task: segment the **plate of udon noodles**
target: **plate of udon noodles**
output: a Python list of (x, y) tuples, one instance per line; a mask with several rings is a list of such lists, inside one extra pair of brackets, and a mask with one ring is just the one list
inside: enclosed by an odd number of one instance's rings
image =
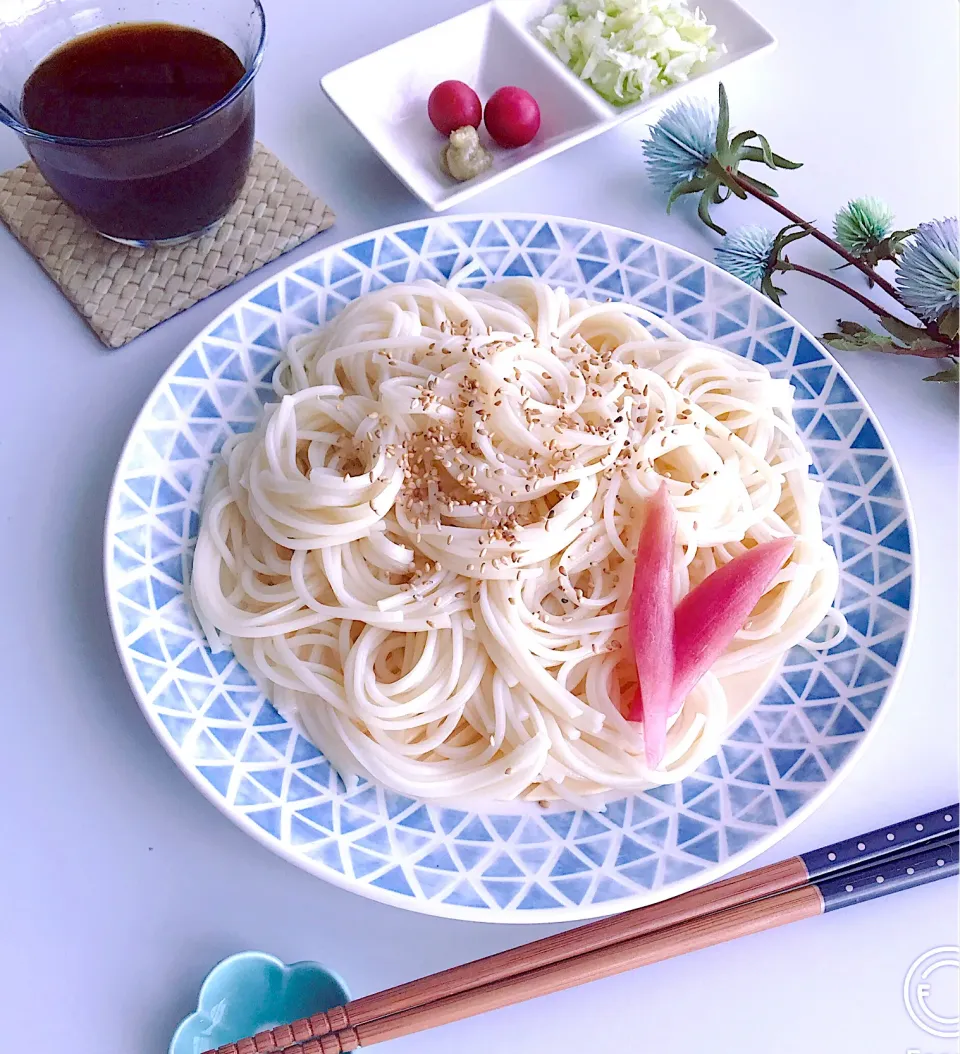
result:
[[(122, 454), (110, 499), (105, 540), (106, 592), (118, 649), (133, 691), (153, 729), (188, 777), (234, 821), (278, 853), (328, 881), (387, 903), (447, 917), (505, 922), (577, 920), (629, 908), (713, 880), (773, 844), (817, 806), (852, 764), (887, 706), (911, 633), (913, 538), (903, 481), (877, 422), (843, 370), (794, 320), (754, 290), (695, 256), (638, 234), (584, 221), (520, 214), (440, 218), (386, 228), (301, 259), (234, 303), (182, 352), (147, 401)], [(665, 494), (674, 527), (668, 591), (677, 603), (751, 548), (789, 537), (789, 554), (718, 658), (674, 699), (656, 752), (629, 700), (639, 696), (632, 604), (638, 543), (653, 495)]]

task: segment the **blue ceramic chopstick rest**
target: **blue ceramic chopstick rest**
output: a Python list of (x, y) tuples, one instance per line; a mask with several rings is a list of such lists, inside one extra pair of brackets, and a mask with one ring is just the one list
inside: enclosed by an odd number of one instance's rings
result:
[(197, 1010), (182, 1021), (171, 1040), (168, 1054), (196, 1054), (296, 1019), (324, 1011), (348, 1001), (349, 995), (345, 984), (337, 974), (316, 962), (302, 961), (287, 965), (276, 958), (261, 952), (250, 951), (231, 956), (221, 962), (208, 974), (200, 989)]

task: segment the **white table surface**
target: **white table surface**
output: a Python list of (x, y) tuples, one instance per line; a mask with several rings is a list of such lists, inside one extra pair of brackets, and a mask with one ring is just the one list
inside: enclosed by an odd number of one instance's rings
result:
[[(5, 1053), (161, 1054), (210, 967), (232, 952), (256, 947), (289, 961), (313, 957), (333, 965), (359, 995), (544, 935), (548, 927), (456, 923), (405, 912), (333, 888), (276, 857), (229, 822), (183, 778), (143, 721), (116, 656), (108, 625), (101, 576), (102, 525), (108, 489), (122, 443), (142, 403), (177, 352), (233, 298), (297, 256), (365, 230), (422, 216), (423, 210), (318, 91), (325, 71), (470, 6), (470, 0), (368, 0), (364, 3), (268, 0), (269, 44), (258, 86), (258, 136), (337, 209), (337, 226), (291, 255), (115, 352), (105, 351), (28, 255), (0, 228), (0, 333), (6, 401), (0, 432), (0, 551), (4, 552), (0, 774), (0, 997)], [(905, 973), (918, 954), (957, 940), (957, 883), (947, 881), (397, 1042), (383, 1054), (627, 1052), (817, 1054), (946, 1053), (958, 1044), (924, 1036), (908, 1017), (900, 994)], [(748, 0), (748, 7), (779, 36), (780, 49), (727, 76), (735, 128), (756, 127), (805, 168), (774, 177), (783, 197), (803, 214), (826, 223), (847, 197), (874, 192), (895, 206), (902, 226), (956, 212), (958, 183), (958, 12), (955, 0)], [(917, 634), (889, 715), (846, 780), (812, 818), (757, 862), (766, 862), (953, 801), (957, 794), (957, 389), (921, 383), (923, 362), (845, 353), (842, 360), (876, 411), (903, 467), (916, 515), (920, 561)], [(683, 206), (668, 218), (641, 169), (643, 118), (530, 170), (468, 204), (469, 209), (546, 211), (608, 222), (660, 237), (709, 257), (714, 239)], [(816, 332), (830, 327), (838, 314), (866, 320), (845, 298), (790, 275), (787, 308)], [(724, 223), (775, 221), (753, 202), (723, 206)], [(13, 134), (2, 131), (0, 168), (17, 164), (26, 156)], [(798, 255), (832, 267), (827, 250), (805, 245)]]

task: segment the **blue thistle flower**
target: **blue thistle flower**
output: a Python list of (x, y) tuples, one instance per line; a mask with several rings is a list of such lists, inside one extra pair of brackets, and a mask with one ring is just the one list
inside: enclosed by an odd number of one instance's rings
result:
[(876, 248), (890, 232), (894, 216), (892, 211), (880, 198), (865, 196), (851, 201), (837, 212), (834, 222), (834, 232), (836, 240), (847, 250), (857, 256), (861, 256)]
[(958, 219), (951, 218), (920, 224), (915, 235), (906, 245), (897, 268), (896, 285), (905, 303), (925, 321), (935, 322), (947, 311), (957, 309), (960, 304), (960, 252), (958, 248)]
[(705, 167), (716, 149), (718, 115), (716, 107), (702, 99), (684, 101), (667, 110), (651, 130), (651, 135), (642, 146), (650, 180), (657, 188), (670, 192), (683, 183), (702, 175)]
[(668, 192), (666, 212), (681, 195), (699, 194), (698, 216), (709, 227), (722, 236), (727, 232), (712, 219), (710, 208), (727, 200), (732, 195), (743, 198), (750, 192), (776, 197), (776, 190), (754, 177), (741, 176), (738, 169), (742, 162), (764, 163), (770, 169), (794, 169), (802, 166), (774, 152), (765, 136), (753, 131), (742, 132), (730, 139), (730, 115), (727, 94), (721, 82), (716, 109), (703, 99), (683, 101), (669, 109), (652, 128), (650, 137), (642, 144), (648, 175), (654, 185)]
[(760, 288), (765, 278), (771, 273), (774, 262), (773, 255), (776, 235), (768, 229), (760, 226), (744, 226), (724, 236), (715, 251), (716, 264), (756, 289)]

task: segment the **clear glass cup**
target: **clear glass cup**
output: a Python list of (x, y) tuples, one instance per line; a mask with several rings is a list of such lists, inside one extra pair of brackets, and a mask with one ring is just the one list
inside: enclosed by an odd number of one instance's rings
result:
[[(254, 105), (253, 82), (263, 56), (266, 28), (261, 0), (9, 0), (0, 1), (0, 121), (18, 133), (41, 173), (57, 194), (104, 237), (132, 245), (170, 244), (196, 237), (216, 227), (239, 195), (248, 172), (254, 141)], [(31, 73), (52, 51), (79, 35), (108, 25), (131, 22), (165, 22), (201, 30), (227, 44), (243, 62), (245, 73), (236, 86), (218, 102), (182, 124), (143, 135), (102, 140), (78, 139), (47, 134), (27, 127), (21, 105), (24, 86)]]

